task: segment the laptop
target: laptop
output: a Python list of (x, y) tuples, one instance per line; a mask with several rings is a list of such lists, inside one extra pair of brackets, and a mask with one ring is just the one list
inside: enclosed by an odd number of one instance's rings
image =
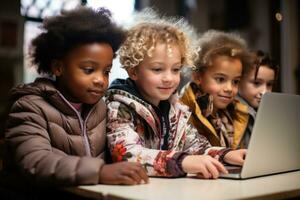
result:
[(255, 122), (248, 147), (248, 150), (243, 167), (236, 168), (236, 166), (225, 166), (228, 168), (229, 174), (221, 174), (220, 178), (244, 179), (291, 171), (300, 170), (300, 95), (296, 95), (279, 93), (267, 93), (263, 95), (257, 114)]

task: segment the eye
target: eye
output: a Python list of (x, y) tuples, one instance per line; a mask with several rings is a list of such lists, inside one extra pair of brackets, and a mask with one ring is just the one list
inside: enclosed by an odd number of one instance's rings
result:
[(109, 76), (110, 72), (111, 74), (111, 69), (107, 70), (103, 73), (107, 76)]
[(162, 71), (162, 68), (158, 67), (154, 67), (150, 69), (152, 70), (150, 71), (156, 72), (154, 73), (158, 73)]
[(177, 68), (173, 68), (172, 71), (176, 74), (181, 72), (181, 67), (175, 67)]
[(225, 80), (225, 78), (223, 77), (215, 77), (216, 82), (219, 83), (223, 83)]
[(272, 88), (274, 84), (273, 82), (269, 82), (268, 84), (267, 82), (267, 87), (270, 88)]
[(94, 68), (92, 67), (86, 67), (82, 69), (85, 74), (90, 74), (94, 72)]
[(258, 87), (263, 83), (259, 82), (261, 81), (256, 80), (252, 81), (252, 84), (257, 87)]
[(240, 80), (238, 79), (234, 80), (233, 81), (233, 85), (237, 86), (240, 82)]

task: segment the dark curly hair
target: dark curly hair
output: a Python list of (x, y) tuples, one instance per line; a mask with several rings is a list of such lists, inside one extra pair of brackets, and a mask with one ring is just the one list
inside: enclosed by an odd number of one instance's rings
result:
[(254, 64), (244, 73), (249, 73), (253, 70), (255, 70), (255, 79), (257, 79), (257, 75), (260, 67), (263, 66), (265, 66), (273, 70), (274, 70), (275, 76), (275, 80), (277, 80), (279, 71), (279, 66), (273, 58), (267, 53), (261, 50), (255, 50), (257, 51), (252, 51), (250, 52), (254, 55), (255, 59)]
[(105, 8), (94, 9), (81, 6), (69, 11), (62, 11), (60, 15), (47, 18), (43, 21), (42, 27), (45, 31), (32, 40), (31, 46), (32, 48), (30, 54), (32, 64), (36, 66), (38, 74), (45, 74), (52, 75), (51, 66), (51, 62), (56, 59), (61, 59), (65, 57), (70, 50), (79, 45), (97, 42), (101, 42), (108, 43), (112, 48), (114, 53), (118, 50), (123, 41), (125, 40), (126, 32), (113, 21), (111, 16), (111, 12)]

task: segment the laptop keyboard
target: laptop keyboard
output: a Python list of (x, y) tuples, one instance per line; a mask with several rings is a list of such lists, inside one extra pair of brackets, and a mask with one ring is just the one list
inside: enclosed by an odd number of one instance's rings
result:
[(228, 172), (232, 174), (232, 173), (237, 174), (241, 173), (242, 167), (240, 166), (226, 165), (225, 167), (228, 171)]

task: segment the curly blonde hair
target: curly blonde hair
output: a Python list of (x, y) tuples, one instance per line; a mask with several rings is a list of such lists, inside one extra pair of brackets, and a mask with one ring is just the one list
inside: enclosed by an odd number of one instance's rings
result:
[(235, 33), (228, 33), (220, 31), (213, 30), (209, 30), (202, 35), (198, 41), (198, 47), (197, 56), (194, 62), (196, 71), (203, 72), (210, 66), (212, 65), (213, 60), (217, 57), (221, 56), (225, 56), (238, 59), (240, 60), (243, 66), (243, 72), (252, 65), (254, 57), (250, 53), (247, 47), (246, 41), (239, 35)]
[(159, 16), (151, 9), (147, 9), (138, 14), (136, 22), (139, 22), (129, 30), (127, 37), (125, 41), (122, 45), (119, 51), (120, 59), (121, 63), (125, 69), (133, 68), (139, 65), (144, 59), (146, 55), (151, 57), (154, 50), (157, 44), (160, 43), (166, 44), (168, 53), (171, 53), (171, 45), (178, 45), (182, 56), (182, 66), (193, 66), (193, 57), (195, 52), (191, 44), (192, 44), (191, 39), (192, 40), (195, 34), (194, 29), (188, 25), (186, 21), (182, 19), (170, 18)]

